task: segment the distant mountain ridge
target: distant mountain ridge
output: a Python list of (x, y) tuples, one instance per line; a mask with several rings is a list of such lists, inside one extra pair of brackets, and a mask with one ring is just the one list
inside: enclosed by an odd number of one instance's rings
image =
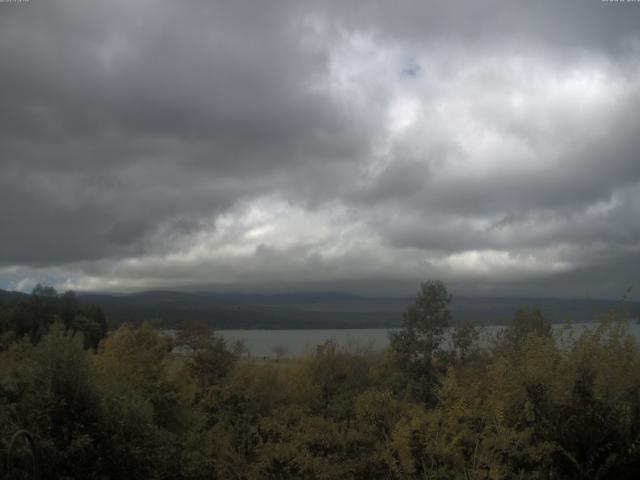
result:
[[(115, 295), (99, 293), (79, 293), (78, 297), (84, 302), (97, 304), (103, 309), (114, 324), (150, 320), (166, 325), (176, 326), (185, 320), (193, 320), (207, 323), (219, 329), (252, 328), (274, 329), (289, 328), (356, 328), (389, 327), (399, 325), (399, 315), (394, 315), (412, 300), (403, 298), (394, 308), (358, 308), (364, 297), (336, 292), (319, 292), (266, 294), (203, 292), (148, 291), (123, 295)], [(375, 304), (376, 300), (366, 299), (366, 303)]]
[[(388, 328), (400, 326), (403, 311), (413, 302), (414, 297), (369, 297), (339, 292), (298, 292), (269, 294), (261, 293), (153, 290), (135, 293), (121, 294), (78, 292), (77, 296), (82, 303), (100, 305), (113, 327), (125, 322), (136, 323), (148, 320), (163, 326), (179, 326), (184, 320), (192, 320), (206, 323), (218, 329), (302, 329), (325, 328)], [(608, 311), (623, 308), (636, 318), (640, 313), (640, 302), (600, 300), (458, 297), (454, 296), (451, 308), (455, 322), (469, 321), (476, 324), (491, 325), (508, 323), (518, 307), (530, 308), (537, 306), (554, 322), (560, 322), (570, 319), (576, 322), (593, 321), (599, 319)], [(0, 290), (0, 301), (7, 301), (27, 294)]]
[[(79, 297), (84, 301), (98, 304), (116, 324), (125, 321), (134, 322), (149, 319), (168, 325), (177, 325), (186, 320), (202, 321), (220, 329), (255, 328), (268, 329), (291, 328), (385, 328), (399, 326), (403, 312), (413, 301), (414, 297), (369, 297), (339, 292), (301, 292), (266, 294), (262, 293), (218, 292), (148, 291), (123, 295), (79, 293)], [(478, 324), (503, 324), (508, 322), (518, 307), (531, 308), (537, 306), (554, 322), (562, 322), (568, 319), (576, 322), (595, 321), (611, 310), (625, 308), (636, 318), (640, 312), (640, 302), (602, 300), (455, 297), (451, 307), (455, 323), (466, 321)]]
[(5, 301), (17, 298), (19, 298), (27, 296), (28, 294), (20, 292), (14, 291), (8, 291), (0, 289), (0, 301)]

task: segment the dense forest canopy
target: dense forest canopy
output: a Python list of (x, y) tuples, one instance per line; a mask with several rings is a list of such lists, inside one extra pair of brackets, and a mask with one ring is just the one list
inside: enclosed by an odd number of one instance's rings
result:
[(203, 324), (187, 323), (175, 339), (164, 337), (147, 322), (139, 326), (123, 325), (108, 334), (101, 310), (80, 305), (72, 293), (58, 294), (50, 288), (38, 287), (31, 296), (3, 300), (0, 307), (0, 436), (4, 443), (18, 429), (27, 428), (37, 440), (43, 479), (228, 479), (384, 479), (637, 478), (640, 471), (640, 352), (623, 315), (605, 317), (598, 327), (577, 337), (569, 324), (554, 336), (549, 322), (540, 310), (515, 311), (511, 324), (486, 347), (479, 346), (477, 329), (471, 325), (456, 326), (446, 349), (442, 334), (450, 320), (450, 295), (442, 282), (426, 282), (402, 319), (402, 329), (391, 338), (391, 346), (383, 352), (343, 348), (329, 340), (304, 358), (280, 358), (267, 362), (245, 357)]
[(107, 321), (101, 309), (94, 305), (87, 305), (80, 303), (73, 291), (68, 291), (63, 294), (58, 294), (54, 288), (37, 285), (29, 296), (20, 294), (7, 295), (6, 298), (0, 298), (0, 350), (5, 350), (14, 340), (26, 337), (33, 343), (38, 343), (41, 338), (47, 334), (52, 324), (59, 322), (64, 326), (65, 330), (81, 333), (86, 347), (97, 347), (99, 341), (107, 335)]

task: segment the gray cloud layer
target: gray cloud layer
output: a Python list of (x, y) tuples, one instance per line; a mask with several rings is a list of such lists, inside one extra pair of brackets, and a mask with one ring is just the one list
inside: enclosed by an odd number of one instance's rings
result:
[(463, 293), (617, 296), (637, 280), (640, 246), (640, 4), (631, 2), (248, 2), (113, 1), (94, 4), (72, 0), (31, 2), (0, 5), (0, 287), (27, 288), (37, 281), (52, 282), (62, 288), (129, 290), (149, 288), (333, 288), (394, 293), (410, 292), (421, 278), (442, 277)]

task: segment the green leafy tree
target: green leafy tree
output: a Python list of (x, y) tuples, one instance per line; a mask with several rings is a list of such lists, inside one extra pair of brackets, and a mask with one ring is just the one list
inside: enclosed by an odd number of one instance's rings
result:
[(500, 340), (502, 347), (513, 350), (519, 350), (524, 344), (526, 339), (531, 335), (546, 338), (552, 338), (552, 325), (550, 320), (546, 318), (541, 310), (537, 307), (530, 310), (519, 308), (515, 313), (513, 318), (507, 328), (502, 332)]
[(479, 337), (479, 333), (476, 327), (467, 322), (463, 324), (455, 326), (451, 334), (451, 341), (453, 349), (456, 353), (459, 359), (462, 361), (466, 360), (477, 348), (477, 344)]
[(421, 284), (421, 288), (414, 304), (407, 309), (403, 316), (401, 329), (390, 333), (391, 348), (397, 352), (400, 367), (409, 374), (413, 381), (415, 393), (422, 401), (428, 403), (433, 400), (432, 391), (435, 379), (434, 368), (434, 360), (438, 353), (444, 337), (445, 329), (449, 326), (452, 317), (449, 307), (452, 298), (443, 282), (438, 280), (430, 280)]
[(238, 358), (237, 354), (229, 349), (224, 338), (213, 333), (209, 338), (207, 342), (202, 344), (199, 349), (192, 354), (190, 361), (190, 365), (193, 373), (203, 389), (219, 384), (232, 370)]
[(202, 323), (194, 321), (185, 321), (177, 335), (175, 342), (177, 346), (192, 353), (204, 348), (210, 343), (213, 336), (213, 330), (208, 326)]

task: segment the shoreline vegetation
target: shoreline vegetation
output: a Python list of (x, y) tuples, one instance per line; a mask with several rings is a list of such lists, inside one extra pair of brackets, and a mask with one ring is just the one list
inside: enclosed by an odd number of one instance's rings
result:
[(152, 323), (124, 324), (108, 331), (106, 318), (100, 307), (87, 307), (72, 293), (59, 294), (49, 287), (37, 287), (31, 296), (0, 300), (0, 438), (5, 442), (16, 430), (27, 428), (38, 444), (43, 479), (207, 479), (214, 478), (273, 479), (295, 478), (314, 479), (488, 479), (637, 478), (640, 473), (640, 348), (628, 328), (635, 312), (617, 310), (602, 318), (597, 327), (580, 334), (569, 323), (554, 334), (551, 321), (541, 309), (516, 309), (504, 329), (488, 344), (480, 342), (477, 328), (468, 322), (452, 325), (451, 296), (442, 281), (423, 282), (414, 301), (406, 307), (398, 329), (390, 334), (389, 345), (383, 352), (325, 342), (303, 356), (292, 356), (282, 347), (270, 359), (248, 358), (241, 344), (231, 344), (203, 323), (185, 322), (174, 338), (159, 334)]

